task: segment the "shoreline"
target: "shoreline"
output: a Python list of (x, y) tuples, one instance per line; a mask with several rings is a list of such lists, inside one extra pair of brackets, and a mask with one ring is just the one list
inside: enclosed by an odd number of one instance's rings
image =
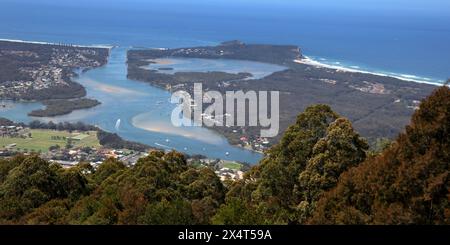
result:
[[(34, 118), (54, 117), (66, 115), (78, 110), (83, 110), (93, 108), (101, 104), (101, 102), (94, 99), (87, 98), (86, 92), (86, 88), (74, 79), (81, 73), (87, 72), (89, 70), (99, 68), (105, 66), (109, 62), (110, 52), (116, 46), (96, 45), (70, 45), (70, 47), (75, 48), (97, 49), (101, 49), (107, 52), (104, 63), (100, 61), (100, 66), (96, 67), (91, 66), (83, 67), (76, 67), (71, 69), (67, 76), (64, 80), (68, 80), (67, 82), (71, 84), (75, 84), (80, 86), (84, 90), (84, 94), (76, 95), (73, 97), (65, 98), (61, 98), (31, 99), (32, 100), (22, 98), (18, 99), (4, 98), (0, 98), (0, 102), (3, 103), (4, 101), (8, 102), (33, 103), (39, 103), (42, 108), (28, 112), (28, 116)], [(69, 106), (66, 110), (62, 111), (54, 112), (56, 110), (49, 110), (51, 107), (49, 103), (51, 101), (59, 101), (62, 103), (70, 103), (76, 101), (85, 101), (96, 102), (89, 105), (84, 105), (78, 108), (78, 107)], [(57, 46), (61, 46), (62, 44), (48, 42), (30, 41), (10, 39), (6, 39), (0, 38), (0, 42), (9, 43), (18, 43), (25, 44), (47, 46), (45, 45)], [(43, 112), (43, 115), (36, 115), (37, 111), (39, 113)]]
[[(304, 55), (302, 59), (297, 59), (293, 60), (294, 63), (308, 65), (320, 68), (334, 69), (338, 72), (360, 73), (373, 75), (387, 77), (395, 78), (407, 82), (412, 82), (432, 85), (437, 86), (444, 86), (445, 81), (438, 80), (434, 80), (426, 78), (418, 77), (414, 75), (391, 74), (379, 72), (371, 71), (364, 70), (358, 67), (346, 67), (338, 64), (334, 65), (324, 63), (311, 58), (308, 56)], [(410, 76), (411, 78), (405, 77)]]
[[(173, 136), (188, 138), (203, 142), (209, 144), (218, 145), (222, 142), (222, 138), (228, 140), (223, 135), (219, 134), (215, 131), (211, 133), (216, 134), (217, 138), (212, 137), (216, 135), (208, 135), (200, 131), (192, 132), (186, 131), (184, 127), (177, 127), (170, 124), (166, 124), (162, 121), (158, 122), (150, 122), (144, 119), (152, 114), (149, 113), (143, 113), (136, 115), (131, 119), (131, 123), (134, 127), (151, 132), (161, 133)], [(198, 127), (198, 129), (202, 128), (208, 130), (208, 127)]]
[[(303, 55), (303, 58), (299, 59), (294, 59), (292, 62), (302, 64), (309, 65), (322, 68), (334, 69), (340, 72), (348, 72), (368, 74), (379, 76), (396, 78), (397, 79), (408, 82), (413, 82), (427, 84), (437, 86), (441, 86), (445, 84), (445, 80), (438, 80), (430, 78), (416, 76), (416, 75), (403, 74), (392, 72), (373, 71), (365, 70), (357, 66), (343, 66), (338, 62), (334, 65), (325, 63), (312, 58), (309, 56)], [(32, 41), (17, 39), (10, 39), (0, 38), (0, 41), (6, 42), (21, 43), (33, 44), (48, 45), (61, 45), (61, 44), (49, 42), (37, 41)], [(71, 45), (72, 47), (85, 48), (101, 48), (110, 50), (119, 46), (115, 45), (97, 45)], [(154, 47), (150, 48), (145, 48), (143, 49), (163, 50), (169, 50), (169, 48)]]
[[(50, 45), (61, 45), (61, 44), (49, 42), (35, 41), (31, 41), (16, 39), (6, 39), (0, 38), (0, 41), (5, 42), (20, 43), (31, 44)], [(72, 47), (83, 48), (95, 48), (112, 49), (117, 46), (113, 45), (71, 45)]]
[[(314, 57), (302, 56), (290, 46), (276, 45), (241, 44), (234, 46), (187, 47), (170, 49), (165, 52), (159, 52), (151, 50), (132, 50), (128, 52), (128, 77), (134, 80), (146, 82), (153, 86), (162, 87), (170, 91), (166, 85), (187, 87), (182, 81), (177, 81), (176, 77), (170, 76), (165, 77), (151, 76), (140, 67), (146, 60), (171, 57), (214, 59), (248, 60), (271, 64), (282, 64), (290, 69), (276, 73), (266, 79), (260, 79), (257, 84), (246, 82), (235, 84), (229, 89), (253, 90), (257, 89), (266, 90), (283, 90), (286, 95), (286, 106), (283, 110), (285, 116), (279, 120), (284, 126), (288, 126), (298, 115), (299, 107), (315, 103), (325, 103), (329, 104), (342, 114), (355, 121), (360, 133), (370, 141), (383, 137), (393, 138), (406, 124), (410, 119), (410, 113), (424, 97), (428, 96), (428, 92), (436, 87), (445, 85), (443, 80), (398, 73), (379, 71), (369, 67), (347, 65), (352, 63), (341, 63)], [(226, 138), (231, 145), (243, 148), (238, 134), (234, 134), (228, 129), (209, 127)], [(248, 135), (251, 143), (257, 150), (265, 148), (255, 141), (259, 133), (250, 128), (244, 134)], [(206, 86), (210, 90), (224, 90), (220, 84), (209, 82)], [(317, 83), (317, 80), (329, 83), (340, 81), (343, 86), (333, 87), (327, 84)], [(301, 86), (296, 86), (299, 80), (303, 82)], [(297, 94), (304, 95), (303, 98), (296, 98)], [(396, 106), (391, 104), (402, 102)], [(295, 103), (288, 104), (291, 100)], [(320, 79), (325, 77), (329, 79)]]

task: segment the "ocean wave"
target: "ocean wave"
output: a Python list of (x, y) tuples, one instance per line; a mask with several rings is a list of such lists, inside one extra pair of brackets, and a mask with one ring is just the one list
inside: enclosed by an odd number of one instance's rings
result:
[[(380, 76), (396, 78), (400, 80), (412, 82), (423, 83), (432, 85), (441, 86), (444, 84), (444, 81), (408, 74), (389, 73), (389, 72), (370, 71), (364, 70), (357, 66), (348, 66), (328, 64), (318, 61), (307, 56), (304, 56), (304, 58), (299, 60), (299, 59), (294, 60), (295, 63), (299, 63), (324, 68), (333, 69), (344, 72), (351, 72), (369, 74)], [(334, 62), (334, 64), (342, 64), (339, 62)]]
[(175, 149), (169, 146), (165, 145), (155, 142), (154, 144), (157, 146), (169, 149)]
[(418, 78), (418, 76), (405, 74), (398, 74), (401, 76), (407, 78), (414, 78), (412, 79)]

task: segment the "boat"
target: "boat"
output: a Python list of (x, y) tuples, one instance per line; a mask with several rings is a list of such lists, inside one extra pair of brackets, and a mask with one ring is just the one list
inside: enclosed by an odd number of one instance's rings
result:
[(118, 119), (116, 122), (115, 127), (116, 131), (119, 131), (120, 126), (121, 122), (121, 119)]

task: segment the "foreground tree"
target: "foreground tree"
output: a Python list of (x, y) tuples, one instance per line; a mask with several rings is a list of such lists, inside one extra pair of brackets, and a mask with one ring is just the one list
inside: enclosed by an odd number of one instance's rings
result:
[(19, 156), (7, 161), (3, 167), (2, 181), (0, 183), (0, 218), (7, 223), (23, 222), (21, 218), (29, 213), (50, 201), (57, 199), (71, 199), (76, 200), (82, 195), (88, 192), (86, 184), (87, 180), (80, 174), (75, 169), (66, 171), (62, 169), (59, 165), (49, 163), (41, 159), (37, 156), (33, 155), (28, 157)]
[(305, 222), (314, 212), (317, 200), (327, 191), (336, 186), (338, 180), (341, 174), (352, 167), (356, 166), (365, 160), (367, 151), (369, 147), (366, 141), (360, 138), (358, 134), (354, 132), (352, 125), (347, 119), (339, 118), (328, 127), (327, 135), (316, 143), (313, 149), (313, 156), (308, 162), (304, 171), (300, 173), (299, 180), (299, 189), (298, 191), (301, 195), (301, 201), (298, 207), (298, 219), (299, 223)]
[(434, 91), (432, 95), (422, 102), (419, 110), (413, 115), (411, 123), (392, 145), (380, 155), (367, 161), (344, 174), (340, 179), (336, 188), (325, 195), (319, 202), (317, 210), (310, 223), (321, 224), (450, 224), (450, 176), (449, 172), (450, 156), (450, 89), (444, 86)]
[(209, 224), (220, 205), (224, 203), (225, 189), (220, 180), (212, 170), (207, 168), (196, 169), (187, 165), (184, 155), (174, 152), (168, 153), (153, 151), (148, 157), (140, 159), (134, 167), (127, 167), (122, 163), (113, 159), (107, 159), (96, 171), (88, 164), (81, 164), (69, 169), (63, 169), (58, 165), (49, 163), (36, 156), (18, 156), (12, 159), (0, 161), (0, 223), (19, 224)]
[(154, 151), (147, 157), (140, 159), (135, 166), (126, 168), (114, 160), (110, 160), (96, 171), (92, 176), (99, 185), (92, 194), (79, 201), (71, 211), (69, 222), (77, 224), (209, 224), (211, 217), (215, 214), (217, 209), (224, 201), (225, 190), (219, 179), (211, 169), (198, 169), (188, 166), (183, 155), (175, 152), (167, 153)]
[(248, 172), (243, 180), (230, 183), (227, 190), (211, 168), (198, 169), (188, 165), (181, 153), (154, 151), (130, 168), (119, 161), (110, 158), (95, 170), (88, 164), (81, 164), (68, 170), (35, 156), (17, 156), (11, 159), (0, 159), (0, 223), (5, 224), (228, 224), (296, 224), (302, 223), (321, 224), (450, 224), (450, 88), (441, 87), (422, 103), (419, 110), (413, 115), (411, 124), (394, 142), (384, 145), (381, 153), (372, 153), (367, 158), (368, 144), (354, 130), (350, 122), (333, 112), (330, 107), (323, 105), (311, 106), (298, 116), (297, 122), (289, 128), (278, 145), (274, 146), (260, 163)]
[[(276, 224), (297, 223), (301, 222), (311, 215), (314, 210), (315, 202), (323, 192), (335, 186), (340, 174), (349, 168), (358, 164), (364, 160), (368, 145), (353, 129), (350, 122), (333, 112), (329, 106), (323, 105), (316, 105), (308, 108), (298, 116), (297, 122), (288, 129), (278, 145), (273, 147), (259, 165), (251, 170), (243, 181), (237, 182), (231, 186), (227, 196), (227, 204), (222, 207), (215, 219), (217, 221), (235, 220), (234, 216), (238, 215), (243, 206), (252, 209), (253, 214), (248, 214), (249, 217), (257, 216), (264, 217), (262, 223)], [(246, 201), (245, 205), (236, 201), (236, 198)], [(236, 211), (232, 212), (234, 206)], [(261, 223), (261, 218), (257, 221)], [(251, 223), (252, 219), (247, 220)]]

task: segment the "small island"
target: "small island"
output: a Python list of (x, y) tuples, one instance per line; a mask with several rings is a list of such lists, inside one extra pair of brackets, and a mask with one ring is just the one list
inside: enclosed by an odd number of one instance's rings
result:
[(75, 110), (91, 108), (101, 104), (98, 100), (83, 98), (82, 99), (66, 100), (49, 100), (41, 102), (47, 107), (43, 109), (31, 111), (28, 115), (30, 116), (37, 117), (51, 117), (63, 115), (68, 114)]
[(163, 68), (158, 68), (158, 70), (163, 71), (170, 71), (174, 69), (170, 67), (161, 67)]

